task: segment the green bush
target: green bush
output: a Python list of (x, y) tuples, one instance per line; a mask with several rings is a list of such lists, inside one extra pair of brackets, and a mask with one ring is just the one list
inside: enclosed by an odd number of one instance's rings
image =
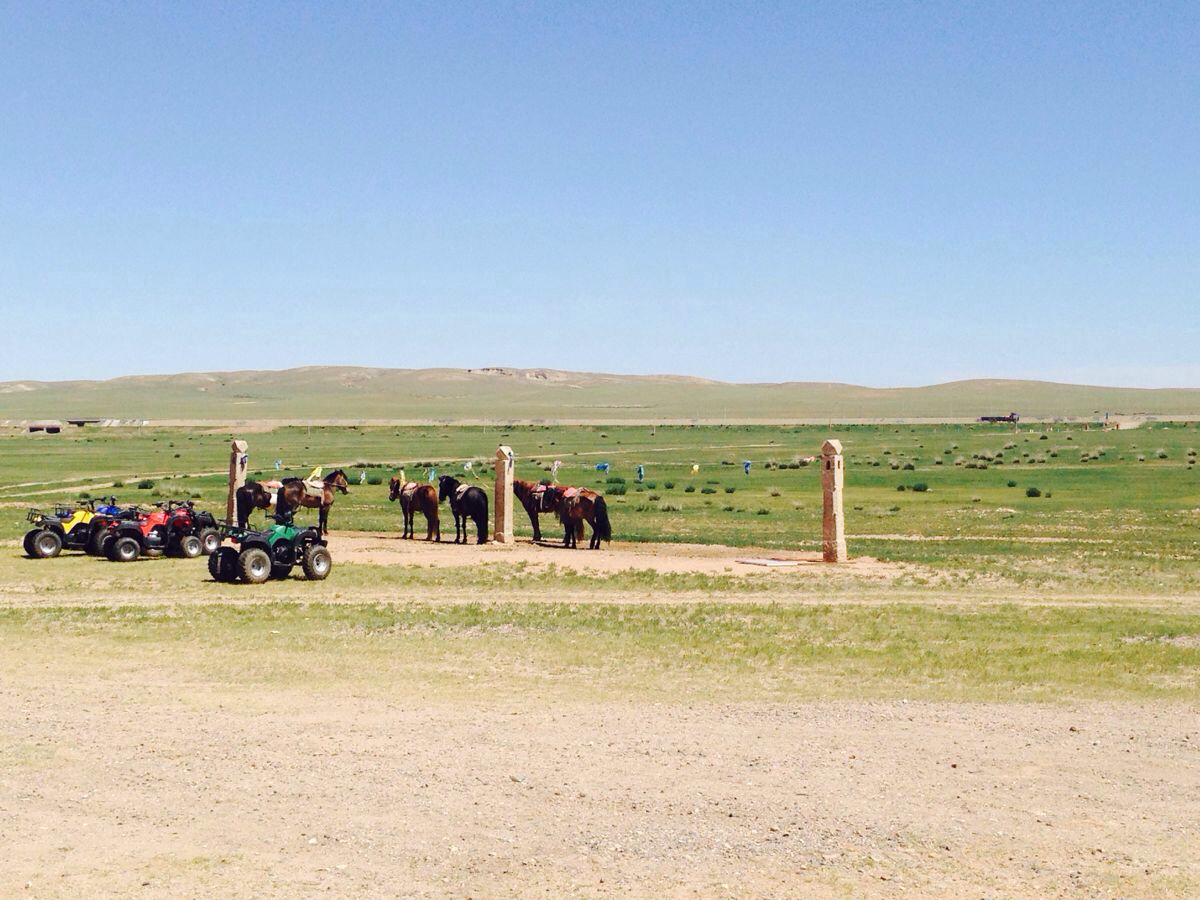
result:
[(705, 486), (707, 487), (702, 488), (701, 493), (704, 494), (716, 494), (716, 489), (711, 487)]
[(375, 475), (368, 477), (367, 482), (369, 485), (373, 485), (377, 486), (382, 484), (382, 477)]
[(675, 487), (675, 483), (672, 481), (667, 481), (663, 483), (666, 490), (673, 490)]
[(623, 484), (611, 484), (606, 487), (605, 494), (612, 496), (619, 496), (627, 494), (627, 489), (626, 485), (622, 483)]
[(912, 485), (911, 490), (915, 492), (928, 492), (928, 484), (921, 482), (917, 482)]
[(1025, 493), (1027, 497), (1032, 498), (1041, 497), (1041, 491), (1036, 487), (1031, 487), (1027, 488)]
[(618, 476), (609, 476), (605, 479), (607, 484), (625, 484), (626, 482), (625, 478)]
[(898, 484), (896, 488), (897, 491), (902, 492), (906, 490), (906, 486), (903, 484)]
[(149, 490), (155, 487), (155, 482), (150, 479), (143, 479), (137, 483), (136, 487), (140, 490)]
[(690, 484), (684, 488), (684, 493), (695, 493), (695, 486)]
[(760, 508), (756, 511), (756, 515), (765, 516), (770, 514), (769, 510), (765, 508)]
[(1017, 482), (1014, 480), (1009, 480), (1007, 483), (1007, 487), (1012, 488), (1017, 486)]
[(736, 491), (736, 487), (732, 486), (726, 486), (723, 491), (727, 494), (731, 494)]

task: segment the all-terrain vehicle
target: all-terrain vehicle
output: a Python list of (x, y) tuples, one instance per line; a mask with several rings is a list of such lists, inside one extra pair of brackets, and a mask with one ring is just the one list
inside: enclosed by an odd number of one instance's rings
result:
[(23, 545), (27, 555), (34, 558), (49, 558), (57, 556), (63, 549), (88, 550), (93, 532), (93, 525), (97, 516), (117, 512), (115, 497), (80, 500), (75, 507), (57, 506), (53, 513), (45, 513), (37, 509), (31, 509), (26, 517), (33, 526), (25, 535)]
[(110, 560), (120, 562), (132, 561), (143, 555), (150, 557), (166, 555), (194, 558), (218, 548), (220, 544), (220, 535), (215, 518), (208, 512), (196, 510), (190, 500), (160, 502), (149, 512), (138, 512), (136, 518), (119, 518), (108, 529), (102, 544), (103, 551)]
[(332, 559), (325, 540), (316, 526), (300, 528), (294, 525), (290, 514), (277, 514), (275, 523), (264, 530), (258, 531), (224, 525), (221, 533), (238, 546), (222, 546), (208, 558), (209, 572), (215, 581), (229, 583), (240, 580), (253, 584), (261, 584), (272, 578), (287, 578), (296, 565), (300, 565), (308, 580), (324, 580), (332, 569)]

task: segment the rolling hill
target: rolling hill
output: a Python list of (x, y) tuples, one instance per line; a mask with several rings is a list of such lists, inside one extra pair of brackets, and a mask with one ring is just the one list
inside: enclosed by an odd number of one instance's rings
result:
[(12, 423), (43, 419), (93, 418), (181, 423), (237, 423), (261, 420), (321, 423), (364, 421), (413, 422), (788, 422), (899, 419), (972, 419), (983, 414), (1002, 414), (1015, 410), (1025, 418), (1093, 417), (1107, 413), (1125, 416), (1200, 417), (1200, 389), (1131, 389), (1010, 380), (974, 380), (911, 388), (873, 388), (846, 384), (809, 382), (736, 384), (683, 376), (590, 374), (541, 369), (403, 369), (348, 367), (307, 367), (278, 371), (244, 371), (122, 377), (103, 381), (23, 381), (0, 383), (0, 419)]

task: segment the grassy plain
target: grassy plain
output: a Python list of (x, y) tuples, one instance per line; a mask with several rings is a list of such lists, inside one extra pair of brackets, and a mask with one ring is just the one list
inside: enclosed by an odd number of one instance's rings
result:
[[(378, 565), (337, 559), (338, 542), (401, 542), (335, 534), (335, 571), (319, 585), (296, 578), (255, 587), (211, 583), (203, 560), (145, 560), (125, 566), (72, 554), (40, 562), (19, 556), (26, 506), (114, 492), (124, 501), (186, 495), (220, 509), (230, 432), (198, 429), (88, 429), (56, 435), (0, 434), (0, 784), (0, 831), (13, 836), (13, 865), (0, 875), (0, 894), (134, 894), (379, 895), (397, 883), (428, 895), (877, 895), (881, 893), (1193, 895), (1200, 886), (1195, 788), (1200, 696), (1200, 477), (1188, 451), (1200, 445), (1197, 426), (1150, 424), (1131, 431), (975, 426), (282, 428), (249, 433), (252, 467), (268, 475), (339, 465), (382, 482), (400, 465), (412, 476), (481, 467), (501, 440), (517, 449), (519, 476), (538, 478), (559, 458), (561, 480), (607, 490), (618, 540), (815, 549), (820, 523), (819, 469), (801, 463), (832, 435), (846, 448), (850, 550), (895, 562), (863, 571), (815, 566), (745, 575), (646, 570), (568, 571), (559, 560), (589, 553), (545, 549), (546, 563), (504, 563), (469, 546), (446, 556), (467, 564)], [(381, 482), (339, 497), (331, 515), (335, 529), (397, 532), (400, 519)]]
[(607, 423), (638, 422), (786, 422), (894, 418), (973, 418), (1016, 410), (1026, 417), (1093, 417), (1108, 412), (1127, 415), (1200, 416), (1200, 389), (1131, 389), (1012, 380), (973, 380), (918, 387), (877, 388), (835, 383), (786, 383), (736, 384), (672, 375), (639, 376), (519, 369), (390, 369), (351, 367), (307, 367), (283, 371), (252, 371), (133, 376), (104, 381), (0, 383), (0, 419), (61, 419), (74, 416), (120, 419), (206, 420), (218, 423), (335, 419), (345, 423), (362, 421)]
[[(401, 466), (409, 477), (424, 478), (431, 469), (463, 476), (466, 461), (489, 482), (488, 461), (497, 443), (509, 443), (518, 451), (517, 477), (546, 478), (551, 461), (562, 460), (559, 481), (607, 490), (617, 540), (716, 543), (738, 546), (817, 548), (822, 504), (817, 466), (803, 464), (829, 435), (842, 440), (847, 456), (847, 528), (853, 553), (928, 566), (938, 581), (1011, 591), (1166, 596), (1200, 591), (1200, 475), (1193, 452), (1200, 447), (1200, 424), (1150, 423), (1128, 431), (1105, 431), (1074, 425), (1011, 427), (981, 425), (794, 427), (748, 426), (687, 427), (595, 426), (281, 428), (248, 434), (253, 471), (275, 476), (274, 459), (283, 460), (283, 474), (303, 474), (316, 465), (345, 466), (356, 483), (363, 472), (381, 484), (356, 484), (333, 507), (334, 528), (389, 531), (398, 527), (398, 510), (386, 500), (386, 479)], [(0, 536), (19, 538), (26, 506), (113, 492), (125, 501), (189, 495), (216, 509), (223, 508), (229, 432), (197, 429), (87, 429), (56, 435), (0, 434)], [(531, 533), (522, 511), (517, 511), (518, 534)], [(644, 483), (636, 482), (635, 466), (645, 466)], [(750, 475), (743, 474), (742, 460), (752, 461)]]

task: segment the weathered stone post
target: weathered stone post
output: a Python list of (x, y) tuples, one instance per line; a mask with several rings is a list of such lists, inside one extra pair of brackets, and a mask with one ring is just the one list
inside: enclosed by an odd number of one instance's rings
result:
[(513, 500), (514, 454), (510, 447), (502, 445), (497, 448), (495, 459), (494, 521), (493, 530), (493, 540), (500, 544), (510, 544), (514, 542), (513, 525)]
[(848, 558), (844, 528), (843, 489), (844, 485), (844, 472), (842, 446), (837, 439), (829, 439), (823, 444), (821, 452), (822, 474), (822, 483), (824, 499), (823, 512), (823, 557), (826, 562), (845, 562)]
[(226, 520), (226, 524), (231, 525), (235, 523), (235, 492), (245, 484), (248, 465), (248, 445), (246, 441), (240, 440), (233, 440), (231, 446), (231, 452), (229, 469)]

